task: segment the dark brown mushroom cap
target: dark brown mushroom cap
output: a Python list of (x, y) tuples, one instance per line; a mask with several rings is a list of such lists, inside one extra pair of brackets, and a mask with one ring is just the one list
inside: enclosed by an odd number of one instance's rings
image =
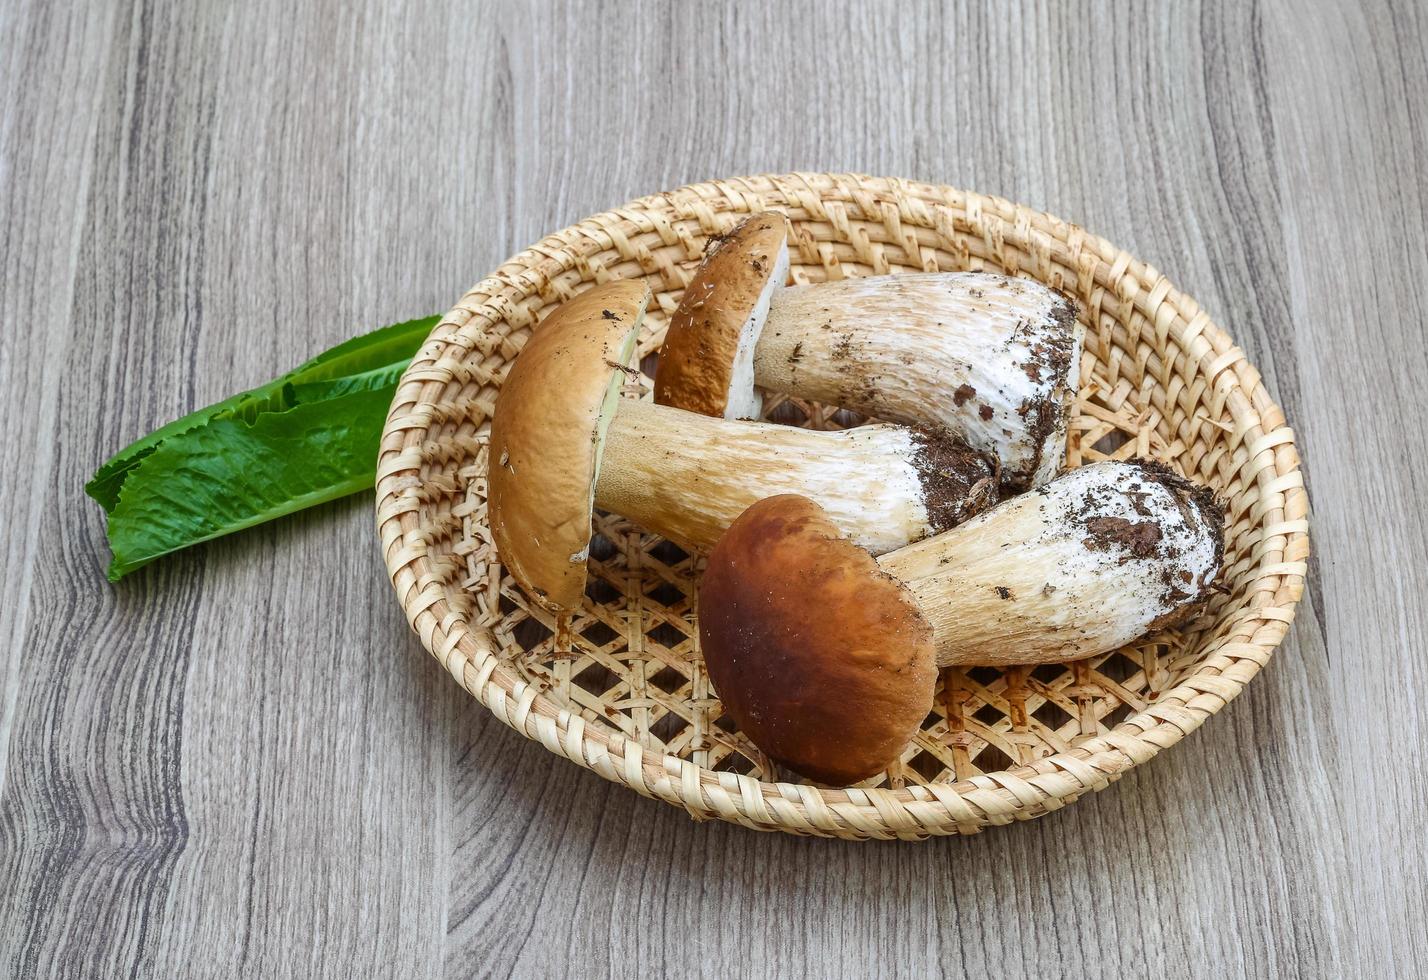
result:
[(699, 633), (708, 671), (726, 710), (752, 740), (774, 758), (806, 776), (829, 784), (846, 785), (868, 778), (893, 763), (930, 711), (937, 672), (931, 630), (906, 587), (881, 569), (870, 555), (844, 538), (817, 503), (797, 495), (779, 495), (754, 503), (730, 526), (711, 553), (699, 593)]
[(727, 417), (739, 343), (759, 302), (760, 296), (779, 265), (778, 258), (787, 241), (787, 221), (780, 212), (761, 212), (744, 220), (717, 242), (696, 271), (670, 321), (660, 354), (654, 384), (654, 400), (660, 404), (715, 417)]

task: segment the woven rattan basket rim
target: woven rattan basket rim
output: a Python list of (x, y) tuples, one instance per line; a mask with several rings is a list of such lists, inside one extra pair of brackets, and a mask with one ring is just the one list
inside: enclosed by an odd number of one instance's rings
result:
[[(982, 826), (1041, 815), (1106, 784), (1181, 739), (1234, 697), (1256, 675), (1286, 633), (1302, 590), (1308, 551), (1307, 500), (1292, 432), (1244, 355), (1198, 306), (1150, 266), (1066, 221), (998, 199), (938, 185), (867, 176), (799, 173), (711, 181), (644, 197), (548, 236), (512, 258), (475, 286), (438, 326), (402, 378), (384, 432), (377, 473), (377, 522), (384, 559), (407, 618), (431, 654), (502, 722), (581, 766), (703, 818), (716, 817), (752, 827), (844, 837), (911, 837), (974, 831)], [(846, 232), (851, 222), (876, 222), (916, 251), (916, 228), (950, 242), (955, 228), (980, 234), (979, 250), (1006, 271), (1090, 281), (1143, 316), (1161, 354), (1169, 337), (1196, 363), (1195, 373), (1232, 421), (1233, 436), (1247, 452), (1238, 472), (1274, 502), (1257, 508), (1266, 526), (1242, 623), (1183, 681), (1103, 736), (1013, 769), (949, 783), (891, 789), (827, 789), (707, 770), (689, 761), (649, 750), (618, 733), (592, 726), (529, 684), (499, 659), (468, 620), (450, 605), (425, 553), (421, 508), (429, 493), (419, 474), (431, 426), (443, 420), (440, 401), (455, 377), (472, 375), (463, 364), (496, 322), (526, 327), (532, 318), (521, 298), (536, 293), (544, 303), (566, 298), (580, 281), (632, 274), (661, 278), (668, 289), (684, 285), (679, 271), (644, 241), (654, 235), (663, 246), (690, 245), (689, 225), (697, 223), (699, 237), (725, 228), (733, 216), (769, 207)], [(875, 272), (886, 271), (886, 248), (852, 231), (856, 261)], [(596, 260), (613, 250), (614, 263)]]

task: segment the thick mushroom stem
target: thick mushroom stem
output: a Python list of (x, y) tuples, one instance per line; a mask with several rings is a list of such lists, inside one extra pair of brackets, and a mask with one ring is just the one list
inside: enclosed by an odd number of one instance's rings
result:
[(1161, 464), (1139, 462), (1094, 464), (1074, 471), (1044, 487), (1008, 501), (953, 530), (879, 558), (879, 565), (907, 586), (931, 626), (939, 667), (955, 664), (1001, 665), (1053, 662), (1095, 655), (1126, 644), (1148, 631), (1177, 623), (1192, 611), (1219, 570), (1223, 551), (1223, 517), (1209, 490), (1188, 482)]
[(811, 431), (787, 426), (722, 420), (642, 401), (622, 399), (606, 431), (595, 486), (595, 506), (627, 517), (656, 533), (699, 550), (708, 550), (741, 512), (760, 499), (782, 493), (799, 493), (820, 503), (841, 530), (862, 547), (878, 555), (952, 526), (985, 507), (995, 498), (995, 469), (987, 458), (946, 437), (926, 431), (881, 424), (834, 432)]
[(872, 277), (786, 288), (773, 293), (754, 354), (754, 382), (768, 390), (849, 408), (880, 419), (907, 424), (940, 424), (1001, 461), (1003, 486), (1014, 492), (1043, 484), (1059, 473), (1064, 452), (1068, 407), (1077, 390), (1082, 328), (1071, 302), (1035, 282), (1000, 275), (938, 273)]

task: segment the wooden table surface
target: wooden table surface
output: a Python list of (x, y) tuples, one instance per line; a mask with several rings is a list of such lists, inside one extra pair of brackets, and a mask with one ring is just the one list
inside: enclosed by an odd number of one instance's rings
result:
[[(0, 568), (0, 975), (9, 976), (1038, 976), (1428, 976), (1426, 525), (1428, 351), (1428, 10), (1420, 3), (1035, 4), (551, 4), (0, 0)], [(1192, 737), (1102, 793), (1045, 819), (964, 838), (898, 845), (796, 839), (705, 823), (606, 783), (514, 735), (453, 684), (406, 627), (378, 557), (370, 494), (204, 546), (107, 585), (102, 516), (80, 488), (100, 460), (163, 421), (273, 376), (356, 331), (445, 308), (499, 260), (550, 230), (643, 193), (707, 177), (798, 169), (902, 175), (995, 193), (1070, 218), (1151, 262), (1198, 299), (1250, 353), (1298, 432), (1310, 481), (1315, 557), (1293, 635), (1247, 692)]]

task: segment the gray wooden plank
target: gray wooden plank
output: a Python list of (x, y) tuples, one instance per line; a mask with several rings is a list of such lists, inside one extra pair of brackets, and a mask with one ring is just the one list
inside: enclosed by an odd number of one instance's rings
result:
[(5, 787), (5, 759), (19, 697), (20, 640), (25, 631), (36, 555), (41, 549), (38, 524), (47, 499), (35, 486), (47, 484), (54, 457), (47, 449), (58, 439), (57, 397), (64, 351), (74, 335), (69, 318), (75, 273), (82, 246), (83, 212), (74, 206), (76, 195), (83, 197), (93, 172), (97, 79), (107, 63), (106, 27), (113, 15), (113, 4), (94, 4), (86, 21), (72, 6), (0, 5), (0, 35), (9, 41), (0, 47), (0, 87), (8, 93), (45, 91), (47, 98), (7, 98), (0, 102), (0, 248), (0, 325), (0, 394), (9, 422), (5, 439), (0, 441), (0, 502), (7, 532), (0, 546), (8, 601), (0, 606), (0, 792)]
[[(4, 569), (5, 701), (0, 703), (0, 970), (22, 975), (829, 975), (1423, 975), (1427, 840), (1414, 815), (1428, 795), (1422, 759), (1424, 647), (1421, 399), (1428, 211), (1426, 18), (1414, 5), (899, 5), (448, 4), (425, 0), (372, 9), (258, 0), (226, 10), (132, 0), (105, 17), (65, 3), (0, 6), (0, 28), (26, 42), (0, 51), (0, 80), (20, 97), (1, 106), (0, 373), (16, 436), (3, 444)], [(483, 271), (540, 234), (640, 193), (710, 176), (787, 169), (851, 169), (954, 183), (1054, 210), (1146, 258), (1198, 298), (1244, 346), (1296, 424), (1308, 461), (1317, 559), (1295, 630), (1267, 671), (1203, 730), (1110, 789), (1043, 821), (915, 846), (797, 840), (704, 823), (609, 785), (512, 734), (457, 689), (405, 629), (377, 559), (368, 503), (341, 502), (161, 563), (113, 589), (102, 585), (101, 522), (78, 488), (103, 455), (164, 420), (273, 374), (357, 329), (445, 307)]]
[[(403, 64), (387, 63), (392, 23), (355, 28), (324, 7), (293, 17), (272, 7), (192, 10), (136, 3), (122, 11), (111, 30), (85, 25), (107, 48), (109, 70), (94, 82), (94, 189), (76, 202), (84, 239), (71, 309), (53, 319), (95, 339), (56, 360), (95, 387), (58, 393), (60, 443), (51, 480), (33, 499), (50, 552), (39, 561), (26, 636), (18, 697), (19, 715), (0, 815), (14, 829), (5, 952), (16, 972), (173, 975), (351, 971), (386, 967), (419, 976), (439, 972), (445, 887), (443, 837), (424, 831), (426, 815), (440, 810), (446, 744), (438, 737), (458, 692), (425, 667), (377, 563), (369, 500), (340, 503), (153, 567), (112, 589), (102, 584), (101, 523), (78, 489), (97, 460), (148, 428), (243, 385), (259, 382), (357, 329), (441, 307), (493, 253), (474, 256), (426, 234), (450, 202), (423, 192), (418, 147), (437, 144), (444, 131), (435, 119), (403, 115), (403, 101), (424, 83), (420, 53), (445, 33), (432, 17)], [(390, 125), (374, 131), (364, 116), (375, 106)], [(55, 110), (34, 85), (36, 114)]]
[[(1313, 573), (1325, 606), (1317, 624), (1327, 634), (1331, 677), (1326, 700), (1299, 720), (1331, 728), (1336, 750), (1322, 774), (1342, 811), (1343, 904), (1354, 911), (1352, 934), (1358, 965), (1366, 975), (1423, 975), (1428, 971), (1428, 894), (1421, 883), (1428, 864), (1428, 837), (1417, 814), (1428, 795), (1428, 779), (1418, 746), (1428, 729), (1428, 668), (1422, 560), (1428, 541), (1421, 505), (1427, 443), (1417, 379), (1428, 364), (1422, 342), (1428, 310), (1420, 284), (1428, 277), (1428, 181), (1421, 162), (1428, 156), (1428, 62), (1424, 42), (1428, 19), (1420, 4), (1325, 8), (1310, 30), (1289, 8), (1274, 11), (1280, 43), (1270, 50), (1283, 160), (1274, 194), (1290, 203), (1281, 246), (1287, 259), (1284, 286), (1301, 346), (1302, 396), (1292, 408), (1308, 454), (1318, 559)], [(1340, 67), (1324, 84), (1304, 85), (1331, 63)]]

